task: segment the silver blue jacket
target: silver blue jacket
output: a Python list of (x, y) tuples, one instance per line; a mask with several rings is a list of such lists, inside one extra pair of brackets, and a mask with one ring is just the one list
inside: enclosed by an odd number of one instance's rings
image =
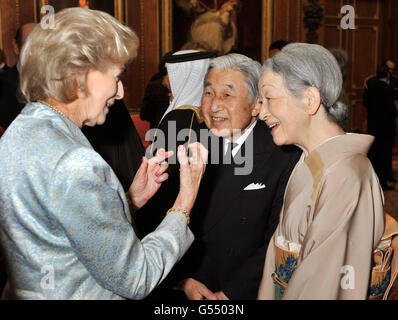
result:
[(141, 241), (136, 237), (125, 193), (115, 174), (103, 159), (93, 149), (79, 128), (67, 118), (38, 103), (28, 104), (8, 129), (0, 140), (0, 238), (9, 278), (3, 298), (32, 299), (142, 299), (163, 279), (192, 243), (193, 236), (187, 225), (185, 217), (177, 212), (167, 215), (157, 229)]

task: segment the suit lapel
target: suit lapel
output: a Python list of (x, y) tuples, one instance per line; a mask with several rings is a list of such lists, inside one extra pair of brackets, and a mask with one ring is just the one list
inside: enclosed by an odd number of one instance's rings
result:
[(260, 173), (263, 172), (263, 167), (270, 164), (267, 163), (275, 147), (268, 129), (262, 122), (257, 122), (252, 132), (241, 148), (242, 154), (242, 158), (252, 162), (252, 169), (245, 175), (237, 175), (235, 171), (245, 165), (234, 164), (226, 165), (219, 165), (208, 172), (212, 177), (213, 189), (209, 197), (210, 201), (206, 216), (204, 220), (203, 232), (208, 232), (227, 214), (234, 210), (230, 207), (236, 205), (234, 199), (238, 198), (246, 186), (252, 183), (263, 183), (256, 179), (261, 179)]

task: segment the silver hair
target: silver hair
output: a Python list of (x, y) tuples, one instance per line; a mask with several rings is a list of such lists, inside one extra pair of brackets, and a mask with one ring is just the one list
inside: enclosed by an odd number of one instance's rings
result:
[(284, 47), (281, 52), (266, 61), (262, 69), (262, 73), (269, 70), (281, 76), (285, 86), (295, 98), (301, 98), (303, 92), (309, 87), (315, 87), (319, 90), (322, 104), (330, 121), (335, 122), (343, 128), (349, 113), (347, 105), (342, 102), (340, 98), (342, 90), (342, 86), (343, 82), (341, 70), (334, 56), (326, 49), (320, 45), (301, 43), (293, 43)]
[(241, 54), (232, 53), (227, 55), (222, 56), (212, 59), (210, 63), (208, 73), (211, 69), (228, 70), (233, 70), (241, 72), (245, 77), (245, 85), (248, 90), (249, 102), (253, 103), (258, 96), (258, 82), (260, 78), (261, 74), (261, 64), (254, 60)]

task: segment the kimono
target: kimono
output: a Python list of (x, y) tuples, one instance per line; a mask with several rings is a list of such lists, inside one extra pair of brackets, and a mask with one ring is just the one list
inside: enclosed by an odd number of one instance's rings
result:
[(141, 299), (148, 295), (167, 275), (173, 266), (183, 255), (193, 241), (193, 234), (188, 228), (185, 216), (176, 212), (167, 214), (156, 230), (140, 241), (136, 235), (124, 190), (112, 169), (94, 150), (79, 128), (66, 117), (39, 103), (34, 103), (26, 106), (0, 140), (0, 239), (6, 262), (8, 281), (3, 298), (26, 299)]
[(325, 141), (306, 156), (303, 154), (293, 171), (287, 186), (279, 224), (268, 246), (263, 275), (257, 299), (366, 299), (372, 266), (372, 254), (379, 242), (384, 230), (383, 206), (384, 198), (377, 177), (366, 155), (373, 141), (373, 137), (367, 135), (351, 134), (343, 134)]

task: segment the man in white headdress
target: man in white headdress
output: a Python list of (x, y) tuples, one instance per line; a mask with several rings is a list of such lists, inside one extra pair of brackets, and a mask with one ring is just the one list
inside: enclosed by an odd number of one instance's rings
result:
[(190, 106), (195, 108), (188, 108), (197, 112), (200, 110), (201, 100), (203, 93), (204, 79), (210, 62), (210, 58), (214, 56), (214, 53), (195, 50), (183, 50), (175, 53), (166, 59), (167, 74), (164, 80), (164, 83), (170, 92), (170, 104), (163, 117), (161, 123), (170, 112), (178, 109), (181, 110), (183, 106)]
[[(199, 131), (203, 122), (201, 107), (201, 101), (204, 89), (204, 81), (210, 62), (210, 58), (214, 56), (214, 53), (195, 50), (184, 50), (177, 52), (166, 58), (167, 75), (164, 80), (164, 85), (169, 89), (170, 103), (161, 120), (157, 129), (152, 131), (155, 133), (154, 142), (147, 150), (147, 157), (151, 157), (160, 148), (164, 148), (177, 154), (177, 149), (179, 145), (194, 142), (199, 140)], [(178, 162), (174, 156), (169, 159), (168, 179), (161, 187), (155, 196), (142, 208), (136, 212), (134, 218), (138, 236), (142, 238), (157, 228), (158, 222), (163, 219), (173, 197), (174, 193), (178, 193), (179, 185), (179, 167)], [(148, 298), (160, 299), (165, 296), (169, 299), (174, 290), (171, 290), (173, 281), (173, 271), (159, 287)]]

